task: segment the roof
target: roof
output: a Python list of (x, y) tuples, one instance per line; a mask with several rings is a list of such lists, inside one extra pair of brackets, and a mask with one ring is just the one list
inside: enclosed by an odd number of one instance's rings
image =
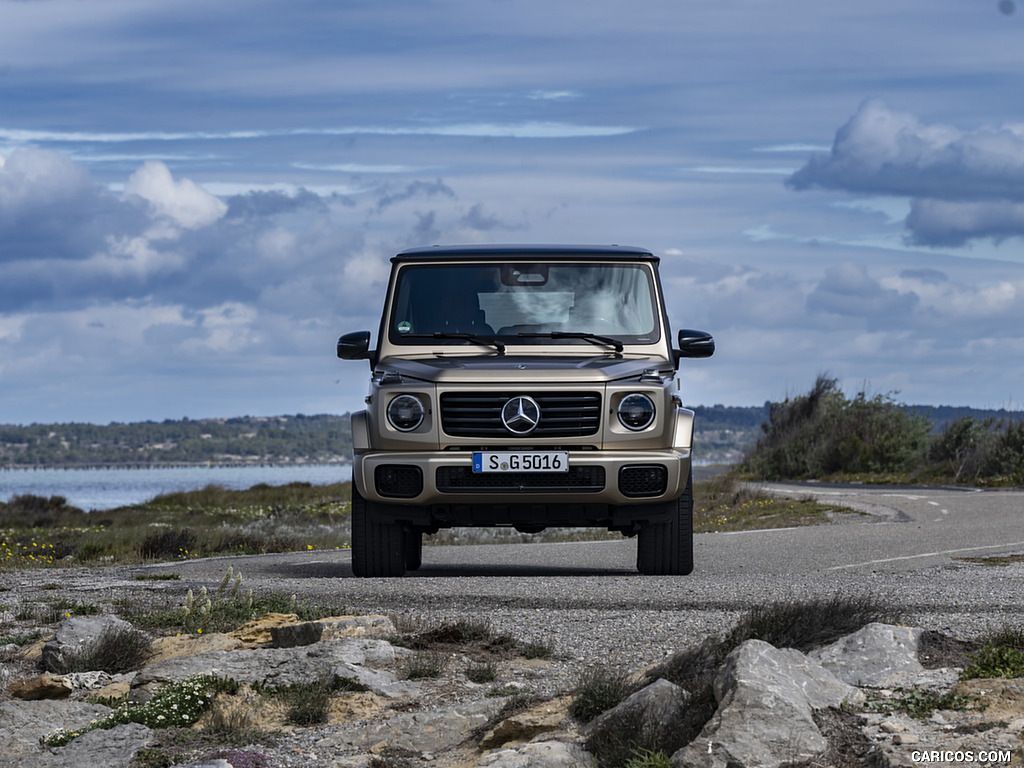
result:
[(507, 260), (509, 256), (520, 257), (549, 257), (567, 259), (605, 259), (659, 261), (649, 250), (637, 247), (612, 245), (559, 244), (479, 244), (475, 245), (438, 245), (406, 249), (394, 256), (392, 261), (434, 260), (439, 258), (450, 259), (486, 259)]

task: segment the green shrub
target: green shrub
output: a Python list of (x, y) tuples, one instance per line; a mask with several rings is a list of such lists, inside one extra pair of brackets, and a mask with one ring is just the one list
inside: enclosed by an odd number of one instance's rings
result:
[(961, 674), (961, 679), (988, 678), (1013, 678), (1024, 677), (1024, 627), (1006, 625), (984, 637), (980, 649), (968, 657), (968, 662)]
[(145, 559), (168, 558), (187, 558), (195, 548), (197, 538), (195, 532), (190, 528), (186, 527), (178, 529), (151, 534), (145, 538), (140, 546), (140, 556)]
[(126, 673), (140, 668), (148, 658), (153, 640), (146, 633), (129, 626), (108, 626), (95, 639), (78, 649), (65, 651), (60, 661), (51, 661), (48, 671), (60, 674), (66, 674), (74, 672), (101, 671), (114, 674)]
[(602, 713), (614, 707), (626, 698), (631, 693), (627, 674), (603, 665), (595, 665), (581, 672), (577, 679), (574, 697), (568, 712), (582, 722), (589, 722)]
[(742, 469), (764, 480), (797, 479), (828, 476), (837, 473), (906, 473), (919, 466), (928, 447), (931, 424), (925, 417), (909, 412), (896, 403), (891, 396), (880, 395), (870, 398), (863, 392), (848, 400), (839, 389), (837, 379), (820, 376), (808, 394), (770, 405), (769, 422), (764, 425), (765, 434), (743, 461)]
[(408, 657), (405, 666), (405, 677), (410, 680), (431, 678), (439, 678), (447, 666), (449, 659), (447, 655), (431, 651), (419, 651)]

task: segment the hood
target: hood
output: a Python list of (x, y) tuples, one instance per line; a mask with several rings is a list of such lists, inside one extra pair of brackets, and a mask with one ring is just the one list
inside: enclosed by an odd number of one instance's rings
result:
[(638, 377), (646, 370), (654, 368), (667, 374), (673, 370), (670, 363), (662, 358), (643, 356), (505, 356), (489, 355), (485, 356), (442, 356), (426, 358), (391, 358), (380, 361), (376, 367), (377, 371), (396, 371), (404, 377), (436, 383), (458, 383), (463, 382), (490, 383), (514, 380), (559, 383), (569, 382), (588, 383), (600, 383)]

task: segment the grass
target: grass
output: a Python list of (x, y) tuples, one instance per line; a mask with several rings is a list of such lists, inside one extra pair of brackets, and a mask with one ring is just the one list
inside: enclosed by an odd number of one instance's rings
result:
[[(62, 498), (22, 497), (0, 507), (0, 571), (14, 569), (169, 562), (229, 554), (249, 555), (278, 552), (343, 549), (350, 545), (350, 482), (315, 487), (307, 483), (293, 483), (281, 486), (258, 485), (248, 490), (228, 490), (218, 486), (159, 496), (148, 503), (92, 513), (68, 506)], [(701, 532), (789, 526), (826, 522), (829, 508), (810, 500), (775, 499), (743, 483), (733, 473), (695, 484), (695, 530)], [(621, 534), (595, 528), (553, 528), (532, 536), (509, 529), (446, 529), (426, 538), (428, 544), (495, 543), (619, 539)]]
[(302, 600), (295, 596), (274, 592), (254, 594), (252, 590), (242, 591), (242, 573), (229, 566), (217, 590), (211, 593), (204, 586), (198, 594), (189, 589), (182, 598), (163, 596), (146, 601), (137, 598), (117, 605), (119, 615), (137, 626), (179, 633), (198, 634), (214, 632), (229, 632), (258, 617), (268, 613), (283, 613), (296, 614), (300, 621), (311, 621), (327, 616), (346, 615), (352, 613), (345, 605)]
[(234, 491), (215, 486), (189, 492), (162, 495), (144, 504), (88, 513), (67, 505), (61, 497), (48, 498), (23, 496), (0, 506), (0, 570), (60, 566), (127, 564), (188, 559), (218, 555), (343, 548), (349, 546), (350, 483), (315, 486), (303, 482), (279, 486), (257, 485), (250, 489)]

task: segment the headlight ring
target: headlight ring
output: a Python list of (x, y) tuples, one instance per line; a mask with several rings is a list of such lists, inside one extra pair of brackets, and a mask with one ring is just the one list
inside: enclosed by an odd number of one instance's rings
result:
[(648, 395), (641, 393), (632, 393), (627, 395), (619, 402), (617, 414), (620, 422), (626, 429), (633, 431), (640, 431), (645, 429), (653, 423), (655, 416), (655, 405), (653, 401)]
[(388, 421), (395, 429), (404, 432), (413, 431), (421, 425), (425, 416), (425, 409), (419, 398), (408, 394), (402, 394), (393, 398), (389, 403), (386, 410)]

